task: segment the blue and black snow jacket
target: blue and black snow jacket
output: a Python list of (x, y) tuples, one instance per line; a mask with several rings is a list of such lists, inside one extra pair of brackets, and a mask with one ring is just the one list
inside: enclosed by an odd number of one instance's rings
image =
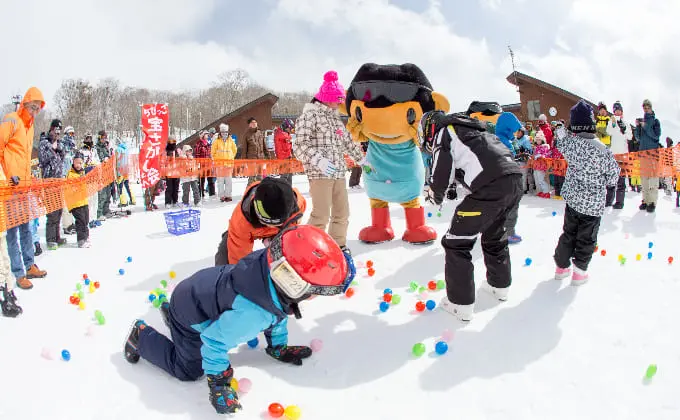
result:
[(655, 116), (655, 112), (645, 113), (644, 118), (644, 127), (641, 125), (635, 127), (635, 136), (639, 143), (639, 151), (658, 149), (657, 148), (661, 147), (659, 141), (661, 133), (660, 121)]
[(288, 340), (287, 315), (270, 277), (266, 249), (254, 251), (236, 264), (206, 268), (179, 283), (173, 292), (170, 303), (170, 316), (180, 324), (194, 329), (199, 333), (203, 343), (201, 353), (203, 358), (202, 367), (206, 374), (218, 374), (229, 368), (230, 362), (227, 352), (241, 344), (256, 337), (259, 333), (264, 331), (271, 346), (286, 345)]

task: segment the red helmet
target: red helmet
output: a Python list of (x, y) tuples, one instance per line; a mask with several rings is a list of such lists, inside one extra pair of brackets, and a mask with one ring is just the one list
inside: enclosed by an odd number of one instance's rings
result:
[(343, 293), (351, 280), (350, 272), (345, 255), (332, 238), (324, 231), (309, 225), (302, 225), (285, 229), (272, 240), (269, 246), (268, 259), (272, 279), (282, 292), (292, 299), (298, 301), (304, 300), (311, 295), (334, 295)]

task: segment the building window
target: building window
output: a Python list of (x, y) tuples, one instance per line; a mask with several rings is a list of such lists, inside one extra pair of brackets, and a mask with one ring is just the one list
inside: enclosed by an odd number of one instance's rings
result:
[(528, 117), (529, 120), (538, 120), (540, 113), (541, 115), (540, 106), (540, 100), (530, 100), (532, 101), (528, 101), (527, 105)]

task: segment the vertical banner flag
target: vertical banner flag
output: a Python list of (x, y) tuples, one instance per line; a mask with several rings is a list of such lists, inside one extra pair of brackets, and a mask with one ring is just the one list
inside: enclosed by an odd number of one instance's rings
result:
[(169, 127), (169, 112), (167, 104), (142, 104), (141, 120), (142, 130), (144, 140), (140, 149), (139, 160), (140, 179), (142, 188), (149, 188), (156, 184), (160, 179), (160, 159), (162, 151), (165, 150), (168, 137)]

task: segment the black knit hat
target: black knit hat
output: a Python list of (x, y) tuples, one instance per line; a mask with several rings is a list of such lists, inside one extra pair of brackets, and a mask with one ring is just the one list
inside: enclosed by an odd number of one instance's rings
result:
[(257, 185), (253, 201), (254, 208), (257, 215), (261, 222), (268, 225), (281, 225), (289, 218), (295, 210), (296, 206), (296, 201), (295, 194), (290, 184), (283, 180), (278, 178), (267, 177)]
[(58, 119), (53, 119), (51, 122), (50, 126), (50, 130), (54, 128), (58, 128), (61, 129), (62, 127), (62, 121)]
[(622, 113), (623, 111), (623, 109), (621, 104), (620, 101), (616, 101), (613, 105), (613, 112), (617, 112), (615, 111), (620, 110)]
[(575, 133), (582, 132), (591, 133), (595, 133), (596, 129), (596, 123), (593, 109), (585, 100), (581, 99), (570, 111), (570, 130)]

